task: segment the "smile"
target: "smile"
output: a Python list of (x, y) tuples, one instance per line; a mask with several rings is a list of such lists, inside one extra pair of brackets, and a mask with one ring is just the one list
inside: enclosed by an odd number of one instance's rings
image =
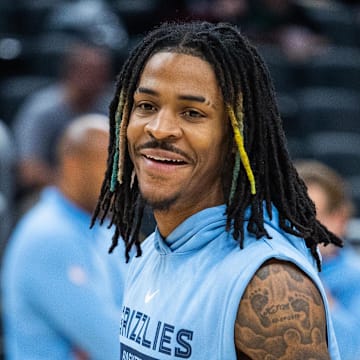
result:
[(174, 164), (178, 164), (180, 165), (185, 164), (185, 161), (177, 159), (172, 159), (163, 157), (155, 156), (144, 155), (145, 158), (153, 161), (167, 163)]

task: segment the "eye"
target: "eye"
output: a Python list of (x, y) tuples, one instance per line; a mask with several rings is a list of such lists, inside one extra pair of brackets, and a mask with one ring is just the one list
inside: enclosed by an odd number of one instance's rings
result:
[(190, 109), (183, 112), (183, 113), (185, 117), (192, 118), (200, 118), (205, 116), (200, 112), (196, 110), (192, 109)]
[(135, 104), (135, 108), (139, 111), (144, 112), (152, 112), (156, 111), (156, 109), (154, 105), (148, 102), (140, 102), (142, 103)]

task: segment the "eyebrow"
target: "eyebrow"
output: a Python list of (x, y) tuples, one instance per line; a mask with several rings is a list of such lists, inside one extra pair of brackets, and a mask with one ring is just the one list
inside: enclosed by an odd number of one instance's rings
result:
[(178, 98), (181, 100), (185, 100), (194, 101), (198, 102), (205, 103), (205, 98), (203, 96), (189, 95), (180, 95)]
[[(196, 95), (185, 94), (183, 95), (179, 95), (178, 98), (180, 100), (185, 100), (199, 102), (201, 103), (205, 103), (206, 100), (205, 97)], [(139, 87), (137, 90), (137, 92), (151, 95), (155, 96), (159, 96), (159, 93), (156, 91), (152, 89), (143, 87)]]
[(142, 87), (138, 87), (136, 91), (136, 92), (141, 93), (157, 96), (158, 96), (158, 93), (154, 90), (148, 88)]

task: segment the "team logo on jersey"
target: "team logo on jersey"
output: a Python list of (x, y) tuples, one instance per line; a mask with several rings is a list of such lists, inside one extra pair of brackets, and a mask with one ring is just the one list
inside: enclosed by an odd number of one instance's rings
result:
[[(158, 360), (143, 354), (137, 350), (148, 352), (155, 352), (175, 358), (189, 359), (192, 353), (192, 349), (193, 331), (173, 325), (163, 321), (154, 321), (150, 316), (143, 312), (131, 309), (125, 305), (123, 308), (120, 329), (121, 354), (121, 360)], [(126, 338), (134, 344), (134, 349), (129, 347), (122, 342), (122, 338)], [(149, 297), (145, 297), (145, 300), (150, 298), (150, 300), (159, 292), (157, 291), (149, 292)]]
[(145, 295), (144, 301), (146, 304), (150, 302), (159, 292), (159, 289), (156, 290), (152, 292), (149, 289)]
[(158, 360), (158, 359), (148, 356), (137, 351), (121, 343), (120, 352), (120, 360)]

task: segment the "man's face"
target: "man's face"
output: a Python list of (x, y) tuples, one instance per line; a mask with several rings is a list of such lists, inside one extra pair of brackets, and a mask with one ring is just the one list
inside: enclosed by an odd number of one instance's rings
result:
[(216, 80), (214, 72), (209, 64), (198, 57), (170, 52), (161, 52), (152, 56), (146, 64), (134, 96), (134, 103), (127, 131), (127, 136), (130, 155), (134, 165), (142, 195), (155, 210), (175, 209), (192, 214), (202, 209), (224, 203), (221, 182), (221, 172), (224, 165), (224, 158), (228, 149), (228, 121), (221, 92)]
[(317, 214), (317, 218), (321, 223), (327, 227), (332, 224), (329, 220), (328, 201), (326, 192), (325, 191), (322, 187), (322, 186), (316, 183), (310, 183), (307, 185), (308, 189), (308, 194), (310, 198), (311, 198), (315, 205)]
[[(325, 227), (336, 235), (340, 237), (344, 237), (347, 222), (347, 218), (344, 214), (344, 212), (340, 209), (332, 211), (329, 211), (328, 206), (328, 196), (326, 192), (322, 187), (322, 186), (316, 183), (307, 183), (309, 197), (311, 198), (315, 205), (317, 214), (317, 218)], [(333, 256), (339, 249), (335, 246), (331, 244), (326, 246), (321, 245), (319, 246), (321, 253), (325, 258), (329, 258)]]
[(107, 153), (109, 138), (108, 133), (105, 132), (105, 130), (93, 130), (94, 134), (91, 140), (91, 145), (85, 154), (83, 159), (84, 163), (85, 173), (84, 180), (86, 181), (86, 185), (84, 185), (87, 190), (87, 197), (90, 205), (94, 208), (96, 206), (100, 192), (106, 168), (107, 158)]
[(72, 176), (78, 178), (77, 184), (78, 188), (77, 190), (83, 206), (89, 211), (92, 212), (96, 206), (101, 188), (106, 168), (107, 152), (109, 137), (105, 129), (94, 129), (88, 132), (88, 143), (83, 145), (83, 149), (74, 156), (75, 165), (72, 171)]
[(68, 76), (72, 89), (74, 89), (83, 97), (95, 98), (103, 92), (109, 82), (111, 71), (111, 65), (110, 60), (106, 54), (93, 49), (85, 49), (87, 48), (81, 50), (81, 52), (78, 56), (82, 59), (77, 59)]

